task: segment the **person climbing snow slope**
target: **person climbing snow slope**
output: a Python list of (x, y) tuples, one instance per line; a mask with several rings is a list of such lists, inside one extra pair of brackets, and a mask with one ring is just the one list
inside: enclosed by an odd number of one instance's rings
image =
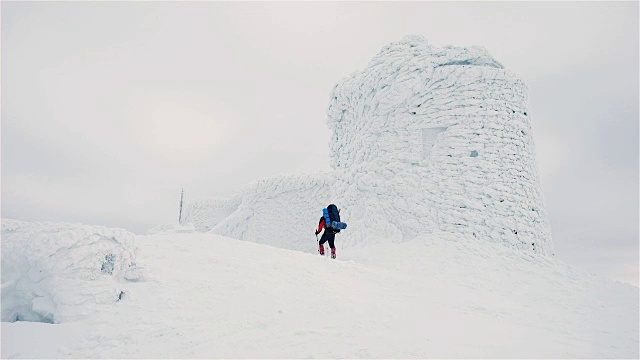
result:
[[(324, 231), (318, 244), (319, 246), (318, 251), (320, 255), (324, 255), (325, 252), (324, 245), (325, 242), (329, 242), (329, 246), (331, 250), (331, 258), (336, 259), (335, 235), (340, 232), (340, 229), (333, 228), (330, 224), (327, 223), (327, 212), (320, 218), (318, 228), (315, 232), (316, 237), (320, 232)], [(330, 204), (326, 209), (329, 214), (333, 213), (339, 222), (339, 210), (334, 204)]]

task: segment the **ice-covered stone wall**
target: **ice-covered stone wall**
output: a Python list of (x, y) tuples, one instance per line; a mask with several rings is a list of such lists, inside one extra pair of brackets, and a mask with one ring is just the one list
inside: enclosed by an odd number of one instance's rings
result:
[[(291, 175), (257, 181), (249, 186), (237, 196), (233, 203), (237, 204), (232, 214), (222, 220), (215, 222), (209, 221), (208, 226), (212, 226), (212, 232), (237, 239), (267, 244), (289, 249), (305, 251), (311, 251), (315, 249), (316, 240), (313, 233), (322, 214), (322, 210), (332, 198), (329, 185), (335, 183), (334, 174), (330, 173), (311, 175)], [(199, 223), (204, 223), (192, 210), (188, 210), (189, 220)], [(227, 210), (230, 203), (217, 201), (219, 208), (224, 206)]]
[(1, 252), (2, 256), (2, 321), (12, 322), (20, 320), (53, 323), (59, 323), (78, 320), (91, 313), (99, 311), (99, 306), (114, 303), (123, 299), (126, 294), (127, 282), (144, 280), (144, 271), (135, 263), (135, 235), (125, 230), (101, 227), (61, 223), (32, 223), (3, 219)]
[[(313, 176), (290, 176), (265, 180), (253, 185), (231, 201), (211, 203), (208, 211), (187, 210), (192, 214), (213, 214), (209, 216), (191, 216), (191, 221), (207, 224), (214, 232), (240, 239), (265, 243), (289, 248), (313, 251), (309, 244), (298, 245), (308, 237), (310, 223), (317, 223), (322, 208), (333, 202), (342, 208), (341, 215), (350, 227), (339, 236), (346, 246), (361, 246), (376, 242), (398, 242), (410, 240), (421, 234), (445, 231), (505, 244), (513, 247), (545, 254), (553, 253), (550, 229), (539, 182), (525, 85), (482, 48), (434, 47), (421, 37), (409, 36), (382, 49), (365, 69), (338, 83), (333, 91), (328, 111), (328, 124), (333, 133), (329, 142), (332, 173)], [(219, 219), (219, 213), (231, 213), (227, 218)], [(287, 222), (286, 226), (279, 227), (277, 222)]]
[(196, 231), (208, 231), (221, 221), (230, 215), (237, 209), (241, 201), (241, 196), (236, 196), (229, 199), (200, 199), (190, 202), (186, 202), (187, 206), (185, 208), (183, 224), (193, 224)]
[[(333, 130), (330, 148), (331, 166), (350, 174), (339, 179), (335, 190), (344, 196), (344, 204), (354, 204), (374, 193), (378, 201), (370, 207), (356, 206), (359, 212), (352, 214), (354, 219), (375, 217), (376, 224), (387, 219), (402, 232), (402, 239), (410, 239), (421, 233), (437, 230), (459, 233), (549, 254), (553, 251), (548, 220), (540, 187), (525, 86), (523, 82), (507, 71), (482, 48), (434, 47), (421, 37), (407, 37), (401, 41), (385, 47), (366, 68), (338, 84), (334, 89), (329, 109), (329, 126)], [(375, 206), (385, 207), (384, 212), (376, 211)]]

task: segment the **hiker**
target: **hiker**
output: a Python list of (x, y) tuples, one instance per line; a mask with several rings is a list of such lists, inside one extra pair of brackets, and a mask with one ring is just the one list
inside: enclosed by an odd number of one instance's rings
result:
[[(323, 209), (323, 215), (320, 219), (318, 228), (315, 232), (316, 237), (324, 228), (324, 231), (318, 244), (319, 246), (318, 251), (320, 255), (324, 255), (324, 243), (328, 241), (331, 252), (331, 258), (336, 259), (336, 250), (334, 242), (335, 240), (335, 234), (339, 233), (341, 228), (346, 228), (346, 223), (340, 223), (339, 210), (334, 204), (330, 204), (326, 209)], [(331, 226), (335, 226), (335, 228)]]

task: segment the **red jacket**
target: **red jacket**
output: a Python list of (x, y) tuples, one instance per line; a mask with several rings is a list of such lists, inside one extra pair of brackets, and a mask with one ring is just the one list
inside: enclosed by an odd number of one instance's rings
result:
[(326, 228), (326, 222), (324, 217), (321, 217), (317, 231), (317, 233), (319, 233), (324, 229)]

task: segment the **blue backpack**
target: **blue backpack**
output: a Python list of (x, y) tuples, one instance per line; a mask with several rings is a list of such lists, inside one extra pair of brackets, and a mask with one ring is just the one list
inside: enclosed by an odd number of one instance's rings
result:
[(340, 222), (340, 217), (339, 212), (335, 204), (330, 204), (327, 208), (323, 209), (323, 215), (327, 226), (338, 231), (342, 230), (347, 228), (347, 224), (343, 222)]

